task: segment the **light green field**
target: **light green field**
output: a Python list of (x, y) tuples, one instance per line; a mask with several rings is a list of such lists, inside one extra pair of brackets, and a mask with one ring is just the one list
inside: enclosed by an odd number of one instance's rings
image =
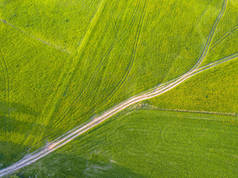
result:
[[(128, 0), (98, 0), (66, 1), (62, 0), (44, 1), (14, 1), (0, 0), (0, 168), (7, 166), (69, 130), (89, 120), (94, 116), (128, 98), (162, 83), (175, 78), (185, 73), (195, 65), (206, 47), (210, 47), (202, 63), (202, 66), (238, 52), (237, 42), (238, 38), (238, 4), (236, 0), (229, 0), (220, 20), (218, 18), (223, 6), (223, 0), (212, 0), (208, 1), (198, 0), (187, 1), (183, 0)], [(237, 69), (238, 62), (234, 61), (202, 73), (162, 96), (148, 101), (151, 105), (164, 109), (177, 109), (222, 112), (238, 112)], [(149, 168), (139, 169), (144, 159), (138, 160), (139, 167), (136, 163), (136, 158), (126, 160), (122, 160), (123, 164), (109, 164), (102, 162), (102, 166), (111, 166), (113, 170), (102, 173), (108, 176), (122, 173), (121, 177), (125, 175), (140, 176), (160, 175), (157, 171)], [(80, 174), (87, 169), (87, 164), (101, 164), (100, 158), (92, 159), (86, 156), (86, 149), (83, 153), (74, 142), (72, 151), (67, 145), (59, 154), (56, 159), (66, 159), (64, 154), (82, 166)], [(158, 170), (165, 170), (161, 175), (170, 175), (178, 173), (164, 168), (167, 166), (160, 163), (169, 158), (164, 157), (160, 159), (154, 158), (154, 163), (162, 165)], [(88, 136), (79, 137), (84, 142), (97, 145), (94, 133), (101, 129), (108, 133), (104, 127), (92, 131), (92, 139)], [(195, 166), (189, 168), (190, 163), (184, 163), (184, 173), (192, 173), (197, 174)], [(161, 115), (146, 111), (146, 116), (153, 122)], [(161, 117), (166, 117), (170, 123), (176, 115), (163, 113)], [(123, 138), (118, 140), (122, 146), (129, 143)], [(132, 150), (140, 144), (132, 142)], [(199, 124), (193, 124), (194, 128), (200, 128)], [(136, 135), (128, 135), (128, 141)], [(67, 147), (73, 153), (66, 154)], [(56, 174), (69, 174), (65, 171)], [(114, 120), (110, 126), (114, 129)], [(214, 30), (214, 38), (210, 37)], [(202, 165), (197, 169), (201, 170), (204, 165)], [(211, 38), (211, 42), (207, 43), (209, 37)], [(135, 150), (135, 157), (139, 154)], [(73, 164), (70, 161), (64, 164)], [(26, 175), (33, 174), (27, 171)], [(152, 157), (153, 152), (148, 151)], [(77, 174), (75, 169), (72, 174)], [(206, 175), (210, 174), (209, 169)], [(141, 117), (145, 117), (143, 112)], [(122, 151), (122, 155), (127, 153)], [(182, 172), (178, 172), (182, 176)]]
[(72, 177), (138, 177), (235, 177), (238, 173), (237, 167), (238, 161), (237, 157), (238, 153), (237, 148), (238, 144), (238, 140), (236, 132), (238, 131), (238, 117), (232, 117), (202, 114), (188, 113), (165, 112), (153, 110), (142, 110), (130, 113), (125, 112), (98, 128), (79, 138), (62, 149), (33, 165), (19, 172), (17, 175), (24, 177), (35, 175), (42, 177), (50, 176), (55, 177), (63, 177), (67, 176)]
[(238, 64), (237, 59), (231, 62), (220, 66), (200, 74), (187, 81), (176, 88), (168, 92), (161, 96), (154, 98), (149, 101), (150, 104), (157, 107), (161, 109), (174, 109), (198, 111), (204, 111), (226, 113), (238, 113), (238, 69)]
[[(29, 36), (34, 38), (38, 38), (52, 45), (52, 46), (70, 53), (74, 53), (80, 42), (80, 41), (84, 36), (87, 30), (91, 20), (97, 10), (98, 5), (100, 1), (98, 0), (84, 0), (80, 1), (74, 0), (70, 1), (58, 1), (60, 0), (46, 1), (41, 0), (39, 1), (14, 1), (0, 0), (0, 6), (1, 10), (0, 12), (1, 18), (5, 20), (10, 24), (11, 24), (15, 27), (15, 31), (21, 32), (25, 32)], [(21, 34), (17, 35), (20, 36)]]
[(216, 33), (215, 35), (208, 54), (205, 61), (203, 63), (204, 65), (210, 62), (212, 62), (238, 52), (238, 5), (238, 1), (232, 0), (230, 2), (229, 0), (224, 14), (224, 15), (221, 20), (217, 27)]
[[(238, 113), (238, 70), (238, 65), (237, 60), (232, 61), (231, 63), (223, 64), (215, 68), (197, 75), (183, 84), (176, 88), (161, 96), (155, 98), (150, 101), (150, 104), (162, 109), (186, 110), (199, 111), (204, 111), (226, 113)], [(216, 61), (230, 55), (234, 54), (238, 54), (238, 25), (238, 1), (228, 1), (228, 3), (224, 15), (221, 20), (217, 27), (217, 30), (214, 36), (214, 38), (210, 46), (210, 49), (204, 60), (203, 65)]]

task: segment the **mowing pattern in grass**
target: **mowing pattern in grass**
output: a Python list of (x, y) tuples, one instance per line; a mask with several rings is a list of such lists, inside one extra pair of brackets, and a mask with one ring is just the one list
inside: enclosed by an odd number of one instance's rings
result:
[(236, 166), (238, 162), (237, 155), (238, 138), (236, 133), (238, 129), (238, 118), (234, 117), (188, 113), (164, 112), (153, 110), (143, 110), (130, 113), (125, 113), (104, 124), (99, 128), (85, 135), (49, 156), (27, 168), (25, 168), (16, 175), (25, 177), (34, 175), (38, 177), (43, 177), (50, 175), (53, 177), (62, 177), (69, 175), (72, 177), (160, 177), (190, 177), (236, 177), (238, 172)]

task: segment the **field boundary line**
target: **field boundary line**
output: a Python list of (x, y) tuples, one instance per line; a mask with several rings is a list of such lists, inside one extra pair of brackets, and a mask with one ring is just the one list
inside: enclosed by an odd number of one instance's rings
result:
[(193, 113), (208, 114), (217, 115), (232, 116), (238, 116), (237, 113), (233, 112), (217, 112), (211, 111), (199, 110), (201, 111), (197, 110), (193, 110), (181, 109), (174, 109), (162, 108), (158, 108), (156, 107), (150, 110), (168, 111), (177, 112)]

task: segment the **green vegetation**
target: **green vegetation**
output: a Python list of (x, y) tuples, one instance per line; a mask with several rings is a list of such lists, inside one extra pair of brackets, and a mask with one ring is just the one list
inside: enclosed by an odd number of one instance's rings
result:
[(35, 40), (30, 39), (18, 34), (8, 26), (1, 24), (0, 26), (1, 38), (0, 65), (1, 69), (0, 82), (0, 126), (1, 124), (0, 138), (1, 146), (0, 153), (4, 155), (0, 162), (8, 161), (12, 159), (16, 160), (19, 159), (16, 152), (14, 154), (13, 149), (14, 145), (21, 145), (15, 149), (20, 155), (24, 154), (21, 148), (27, 146), (32, 143), (27, 140), (38, 139), (39, 141), (39, 135), (32, 130), (36, 128), (42, 130), (46, 125), (47, 121), (43, 122), (40, 122), (36, 119), (39, 118), (43, 108), (47, 101), (46, 98), (56, 91), (55, 86), (57, 82), (57, 79), (60, 74), (59, 68), (62, 68), (67, 62), (67, 55), (43, 44)]
[(174, 177), (236, 177), (237, 173), (237, 152), (238, 140), (237, 136), (238, 126), (238, 118), (234, 117), (211, 115), (204, 114), (186, 113), (167, 112), (152, 110), (142, 110), (130, 113), (125, 112), (98, 128), (81, 137), (63, 148), (31, 166), (20, 171), (17, 175), (24, 177), (35, 175), (39, 177), (45, 177), (50, 174), (53, 177), (63, 177), (67, 175), (74, 177)]
[[(11, 27), (15, 28), (14, 30), (22, 33), (23, 31), (27, 35), (31, 37), (40, 39), (46, 42), (60, 50), (64, 50), (70, 53), (74, 53), (80, 41), (84, 36), (92, 17), (97, 10), (98, 5), (100, 1), (98, 0), (83, 0), (81, 1), (73, 0), (69, 2), (67, 1), (58, 1), (60, 0), (46, 1), (41, 0), (39, 1), (14, 1), (0, 0), (0, 14), (1, 18), (7, 21)], [(18, 34), (19, 37), (22, 34)]]
[(216, 31), (216, 35), (214, 37), (213, 42), (211, 45), (211, 47), (206, 59), (203, 64), (206, 64), (210, 62), (218, 60), (222, 58), (238, 52), (238, 14), (238, 2), (234, 0), (230, 0), (232, 1), (228, 1), (228, 2), (225, 13), (220, 22), (218, 26)]
[(238, 113), (238, 80), (237, 82), (238, 74), (238, 64), (237, 59), (231, 62), (220, 66), (210, 70), (197, 75), (179, 86), (161, 96), (152, 99), (148, 102), (152, 105), (162, 109), (175, 109), (203, 111), (217, 112), (226, 113)]
[[(2, 128), (0, 137), (3, 144), (19, 144), (27, 148), (29, 152), (77, 125), (87, 120), (95, 114), (99, 113), (133, 95), (150, 88), (162, 82), (180, 75), (185, 72), (194, 65), (204, 46), (204, 39), (200, 38), (201, 33), (206, 38), (221, 8), (222, 2), (218, 0), (202, 3), (195, 0), (189, 2), (177, 1), (162, 2), (158, 1), (115, 1), (87, 1), (73, 2), (55, 1), (51, 3), (35, 2), (5, 1), (1, 0), (0, 6), (1, 10), (0, 34), (1, 46), (1, 101), (4, 106), (1, 110), (1, 117), (15, 119), (14, 123), (7, 119), (0, 119), (6, 126)], [(23, 150), (19, 150), (20, 156), (4, 156), (4, 164), (19, 159)], [(24, 113), (20, 112), (15, 108), (14, 104), (19, 104), (36, 114)], [(5, 155), (7, 150), (3, 149), (1, 154)], [(161, 6), (158, 14), (158, 2)], [(70, 51), (69, 55), (66, 51)]]
[[(167, 1), (157, 0), (98, 0), (66, 1), (62, 0), (44, 1), (14, 1), (0, 0), (0, 168), (9, 165), (71, 129), (89, 120), (96, 115), (128, 98), (179, 76), (188, 71), (202, 58), (201, 65), (205, 65), (233, 54), (238, 55), (238, 3), (234, 0), (225, 1), (221, 0), (189, 0), (171, 0)], [(236, 161), (236, 118), (168, 112), (148, 111), (138, 111), (140, 112), (118, 118), (83, 136), (78, 140), (23, 171), (24, 176), (39, 174), (40, 177), (73, 175), (111, 177), (169, 176), (176, 175), (180, 177), (191, 175), (196, 176), (232, 176), (237, 173), (234, 167), (226, 165), (229, 161), (235, 165)], [(236, 60), (201, 73), (165, 94), (146, 102), (161, 109), (173, 109), (238, 113), (237, 70), (238, 64)], [(186, 118), (192, 116), (198, 118), (193, 120)], [(172, 129), (168, 132), (163, 130), (168, 127)], [(80, 165), (80, 169), (71, 165)], [(232, 146), (225, 147), (226, 142)], [(62, 169), (69, 166), (69, 170)], [(225, 140), (219, 138), (224, 136)]]

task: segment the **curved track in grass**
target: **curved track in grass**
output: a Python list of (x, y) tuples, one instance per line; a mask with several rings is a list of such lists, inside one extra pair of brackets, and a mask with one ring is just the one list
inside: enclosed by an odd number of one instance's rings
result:
[(62, 136), (53, 141), (46, 146), (26, 156), (22, 159), (10, 166), (1, 170), (0, 171), (0, 177), (13, 173), (18, 170), (33, 163), (49, 154), (50, 153), (62, 147), (66, 144), (73, 140), (84, 133), (97, 126), (106, 120), (128, 107), (136, 103), (155, 97), (167, 92), (190, 78), (195, 75), (202, 72), (215, 67), (221, 64), (232, 60), (238, 57), (238, 52), (226, 57), (202, 67), (196, 68), (193, 70), (188, 72), (176, 79), (161, 85), (149, 91), (142, 93), (139, 95), (131, 98), (119, 104), (105, 112), (101, 115), (95, 118), (91, 121), (84, 125), (73, 129), (68, 132)]
[(79, 126), (69, 131), (51, 142), (44, 147), (39, 149), (32, 153), (27, 155), (23, 158), (10, 166), (0, 170), (0, 177), (11, 174), (20, 169), (33, 163), (42, 158), (46, 156), (50, 153), (60, 148), (82, 134), (97, 126), (111, 117), (128, 107), (136, 103), (158, 96), (163, 94), (179, 85), (195, 75), (202, 72), (215, 67), (221, 64), (232, 60), (238, 57), (238, 52), (209, 64), (205, 66), (200, 67), (200, 63), (201, 64), (205, 58), (209, 50), (211, 43), (213, 37), (217, 26), (221, 18), (225, 11), (227, 3), (227, 0), (224, 0), (223, 6), (213, 26), (202, 54), (193, 68), (181, 76), (177, 78), (162, 84), (158, 86), (140, 94), (136, 96), (132, 97), (125, 101), (120, 103), (114, 107), (101, 114), (100, 116), (96, 117), (89, 122), (84, 125)]

